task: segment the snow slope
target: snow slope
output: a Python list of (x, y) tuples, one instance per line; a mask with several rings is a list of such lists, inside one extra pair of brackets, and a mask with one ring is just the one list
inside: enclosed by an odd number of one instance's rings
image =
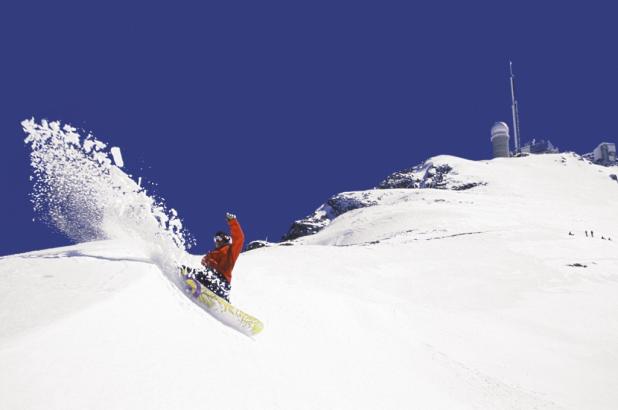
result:
[[(473, 237), (456, 237), (408, 244), (339, 247), (314, 245), (266, 248), (246, 253), (239, 260), (234, 287), (233, 302), (265, 321), (265, 331), (254, 341), (220, 324), (187, 300), (159, 271), (126, 243), (97, 242), (3, 258), (0, 262), (0, 369), (0, 408), (13, 409), (152, 409), (209, 407), (223, 409), (289, 408), (338, 408), (527, 409), (531, 408), (610, 409), (616, 405), (618, 327), (616, 323), (618, 280), (615, 244), (579, 238), (556, 240), (545, 257), (534, 256), (535, 245), (552, 241), (521, 242), (518, 250), (502, 249), (500, 241)], [(565, 264), (576, 261), (588, 263), (588, 268), (569, 268)]]
[[(618, 402), (618, 296), (618, 183), (610, 178), (611, 169), (591, 165), (569, 154), (473, 162), (451, 157), (436, 157), (433, 162), (448, 162), (460, 178), (488, 182), (465, 191), (434, 190), (372, 190), (354, 195), (370, 195), (376, 205), (343, 213), (316, 235), (299, 238), (290, 246), (265, 247), (241, 254), (235, 269), (232, 303), (262, 320), (266, 329), (253, 340), (219, 323), (190, 302), (174, 284), (160, 253), (163, 245), (133, 231), (134, 225), (109, 227), (111, 219), (106, 219), (106, 240), (0, 258), (0, 409), (376, 409), (615, 409)], [(595, 238), (587, 238), (583, 230), (595, 230)], [(200, 256), (185, 256), (197, 264)]]

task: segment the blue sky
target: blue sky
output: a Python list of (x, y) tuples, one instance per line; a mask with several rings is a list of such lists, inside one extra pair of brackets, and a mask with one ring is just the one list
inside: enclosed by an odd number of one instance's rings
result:
[(507, 62), (512, 59), (518, 81), (522, 139), (548, 138), (561, 149), (587, 153), (603, 140), (616, 141), (618, 55), (615, 51), (616, 25), (611, 10), (590, 3), (514, 4), (513, 11), (503, 2), (268, 2), (168, 3), (164, 6), (58, 4), (25, 5), (3, 10), (2, 39), (0, 139), (2, 158), (0, 162), (1, 212), (4, 234), (0, 236), (0, 255), (69, 244), (67, 238), (32, 220), (28, 158), (19, 121), (31, 117), (68, 122), (122, 148), (128, 172), (157, 184), (156, 192), (176, 208), (199, 244), (192, 252), (199, 253), (211, 246), (212, 233), (225, 226), (224, 212), (237, 212), (248, 238), (278, 240), (294, 220), (309, 214), (335, 192), (372, 188), (391, 172), (413, 165), (435, 154), (450, 154), (472, 159), (490, 158), (489, 130), (495, 121), (511, 121)]

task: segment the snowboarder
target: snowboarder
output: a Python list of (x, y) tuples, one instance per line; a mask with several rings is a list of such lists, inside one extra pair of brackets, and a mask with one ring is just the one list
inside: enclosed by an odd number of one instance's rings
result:
[(234, 214), (227, 213), (226, 216), (230, 231), (231, 236), (222, 231), (216, 232), (214, 236), (215, 249), (210, 251), (202, 257), (201, 264), (207, 269), (196, 272), (195, 277), (202, 284), (219, 296), (229, 302), (229, 296), (231, 289), (232, 272), (237, 259), (241, 252), (244, 241), (244, 234), (238, 221)]

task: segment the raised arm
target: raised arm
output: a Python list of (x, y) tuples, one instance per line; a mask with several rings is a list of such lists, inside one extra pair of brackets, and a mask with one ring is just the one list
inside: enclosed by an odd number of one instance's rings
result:
[(245, 237), (241, 227), (235, 215), (228, 214), (228, 223), (232, 240), (231, 251), (232, 249), (232, 256), (234, 260), (238, 257), (242, 250), (244, 242)]

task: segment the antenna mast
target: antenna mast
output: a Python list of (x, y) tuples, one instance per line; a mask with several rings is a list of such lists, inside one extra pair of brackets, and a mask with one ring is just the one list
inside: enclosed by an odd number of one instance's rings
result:
[(510, 71), (510, 81), (512, 101), (513, 130), (514, 137), (515, 153), (516, 154), (520, 153), (521, 149), (521, 140), (520, 127), (518, 109), (518, 105), (517, 101), (515, 97), (515, 90), (514, 77), (512, 66), (512, 61), (509, 61)]

